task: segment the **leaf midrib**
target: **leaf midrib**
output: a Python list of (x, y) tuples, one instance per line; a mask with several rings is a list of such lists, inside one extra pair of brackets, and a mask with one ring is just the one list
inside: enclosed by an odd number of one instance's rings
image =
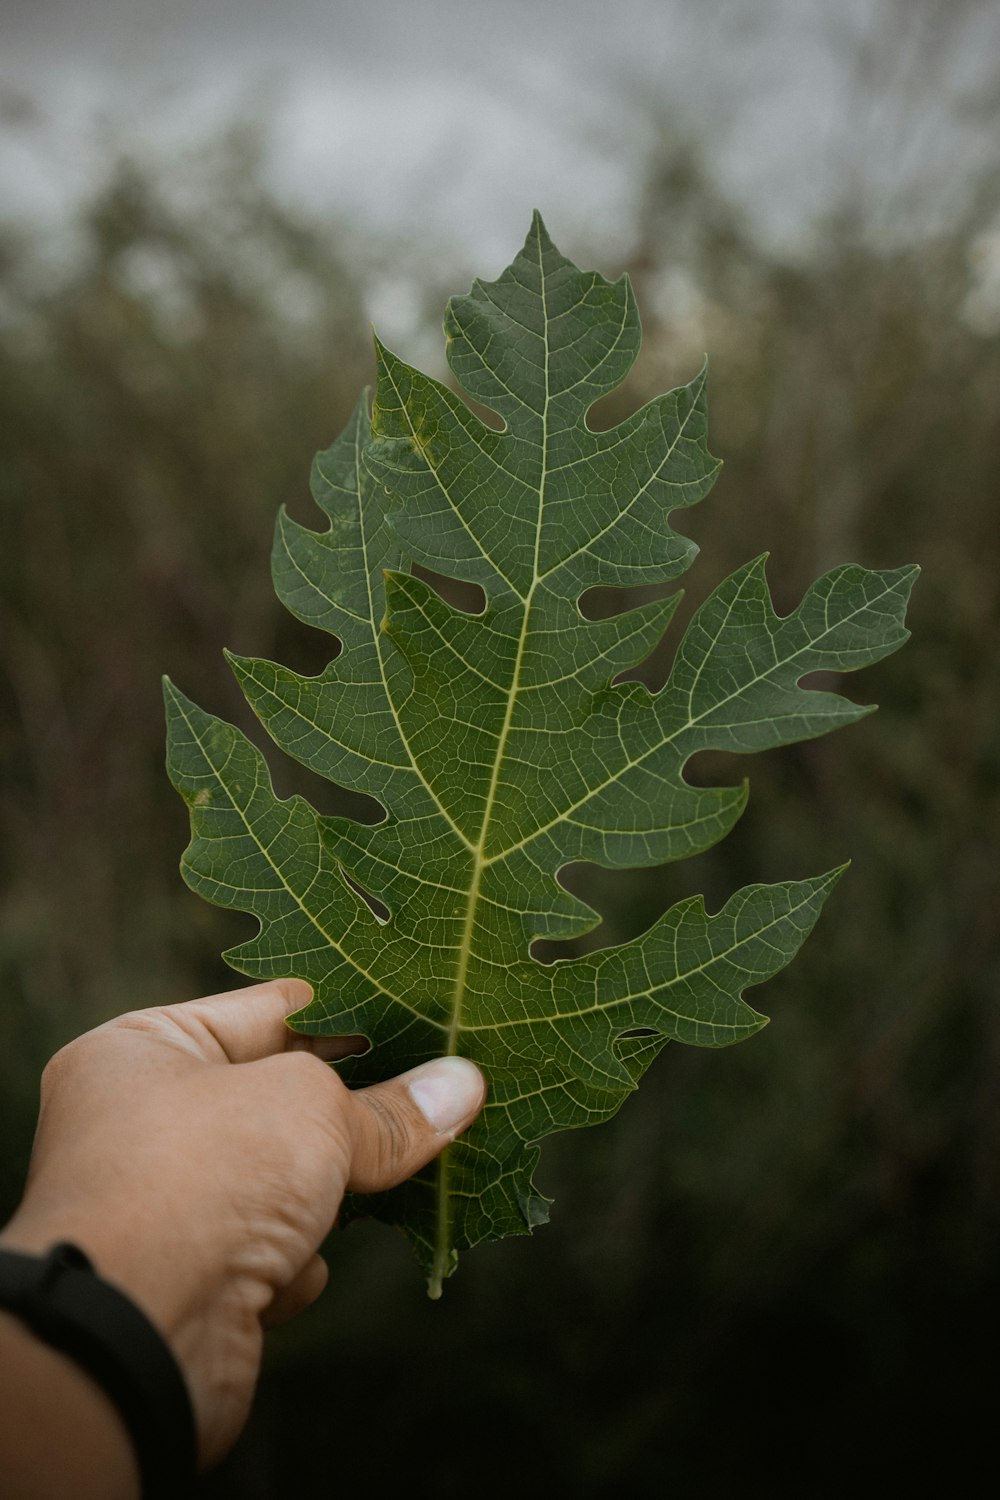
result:
[[(539, 581), (539, 563), (544, 514), (550, 384), (549, 328), (544, 265), (540, 240), (538, 253), (544, 347), (544, 397), (541, 414), (541, 446), (536, 527), (531, 584), (525, 597), (522, 621), (503, 724), (499, 736), (477, 844), (473, 852), (474, 861), (456, 973), (447, 1043), (447, 1055), (457, 1054), (465, 994), (483, 872), (485, 868), (484, 851), (520, 682), (522, 664), (534, 597)], [(429, 1284), (431, 1295), (438, 1295), (451, 1257), (451, 1234), (448, 1150), (438, 1158), (436, 1228), (434, 1258)]]

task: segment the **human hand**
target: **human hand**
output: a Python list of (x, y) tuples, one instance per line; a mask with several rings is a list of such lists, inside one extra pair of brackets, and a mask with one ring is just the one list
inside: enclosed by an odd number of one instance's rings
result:
[(209, 1465), (227, 1452), (246, 1419), (260, 1363), (263, 1328), (284, 1321), (314, 1301), (326, 1283), (328, 1269), (316, 1250), (334, 1222), (344, 1191), (381, 1192), (404, 1180), (437, 1155), (480, 1112), (486, 1092), (481, 1073), (466, 1059), (439, 1059), (387, 1082), (352, 1092), (325, 1062), (357, 1050), (351, 1039), (305, 1038), (288, 1031), (283, 1018), (307, 1002), (311, 990), (302, 980), (279, 980), (178, 1005), (133, 1012), (83, 1035), (54, 1056), (43, 1074), (40, 1117), (24, 1200), (0, 1239), (10, 1250), (43, 1251), (62, 1239), (81, 1245), (103, 1277), (121, 1288), (144, 1310), (168, 1340), (187, 1378), (198, 1425), (200, 1462)]

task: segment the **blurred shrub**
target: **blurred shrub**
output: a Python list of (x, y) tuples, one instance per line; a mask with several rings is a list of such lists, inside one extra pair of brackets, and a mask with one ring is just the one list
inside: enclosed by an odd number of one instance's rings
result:
[(4, 249), (5, 289), (0, 345), (0, 500), (4, 545), (0, 551), (1, 855), (5, 895), (0, 920), (0, 956), (6, 1005), (19, 1015), (17, 1051), (5, 1060), (4, 1086), (22, 1092), (26, 1062), (97, 1021), (139, 1003), (164, 1002), (233, 978), (215, 955), (235, 929), (186, 893), (176, 874), (187, 818), (164, 777), (159, 676), (168, 671), (207, 701), (240, 712), (220, 648), (229, 643), (274, 654), (285, 623), (269, 582), (269, 536), (281, 501), (303, 512), (311, 454), (344, 424), (368, 369), (357, 291), (327, 234), (302, 224), (263, 195), (238, 145), (209, 163), (185, 205), (124, 160), (81, 218), (69, 274), (43, 279), (36, 270), (48, 247), (11, 235)]

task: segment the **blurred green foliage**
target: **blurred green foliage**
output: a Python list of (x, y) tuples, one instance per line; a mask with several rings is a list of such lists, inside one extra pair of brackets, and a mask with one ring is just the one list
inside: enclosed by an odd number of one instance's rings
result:
[[(816, 253), (790, 266), (768, 257), (689, 152), (667, 150), (649, 176), (632, 265), (647, 335), (640, 366), (594, 418), (606, 422), (712, 359), (712, 446), (727, 465), (712, 497), (680, 523), (701, 544), (686, 611), (728, 570), (765, 548), (779, 609), (829, 565), (921, 563), (909, 646), (849, 689), (883, 711), (845, 733), (741, 763), (719, 757), (691, 774), (752, 781), (750, 810), (725, 845), (679, 867), (617, 876), (579, 867), (567, 875), (606, 915), (599, 944), (639, 931), (676, 897), (701, 888), (714, 905), (741, 882), (803, 877), (850, 857), (854, 866), (793, 968), (753, 997), (775, 1024), (747, 1046), (718, 1054), (671, 1047), (615, 1123), (549, 1147), (541, 1185), (557, 1199), (551, 1228), (468, 1256), (441, 1307), (429, 1307), (401, 1240), (365, 1224), (330, 1240), (335, 1285), (312, 1315), (273, 1338), (256, 1417), (233, 1458), (204, 1488), (214, 1497), (322, 1496), (416, 1461), (427, 1490), (493, 1494), (522, 1484), (589, 1497), (672, 1486), (676, 1494), (743, 1495), (746, 1474), (807, 1495), (834, 1494), (865, 1441), (900, 1477), (906, 1452), (929, 1474), (948, 1427), (971, 1432), (991, 1397), (1000, 1178), (997, 849), (1000, 845), (1000, 527), (1000, 365), (996, 183), (985, 182), (947, 232), (919, 242), (876, 238), (862, 219), (831, 219)], [(268, 581), (270, 530), (279, 503), (316, 525), (305, 498), (309, 458), (338, 432), (370, 370), (361, 285), (333, 235), (281, 208), (258, 187), (250, 161), (225, 159), (199, 202), (185, 207), (124, 161), (81, 216), (68, 273), (42, 275), (43, 246), (10, 230), (0, 245), (5, 286), (0, 323), (0, 753), (1, 1210), (14, 1207), (30, 1145), (38, 1069), (56, 1045), (121, 1010), (238, 984), (216, 955), (245, 928), (187, 893), (176, 872), (187, 821), (163, 774), (160, 672), (251, 729), (220, 654), (223, 644), (319, 671), (327, 645), (282, 615)], [(686, 618), (682, 612), (648, 672), (655, 682)], [(272, 756), (282, 793), (306, 782)]]

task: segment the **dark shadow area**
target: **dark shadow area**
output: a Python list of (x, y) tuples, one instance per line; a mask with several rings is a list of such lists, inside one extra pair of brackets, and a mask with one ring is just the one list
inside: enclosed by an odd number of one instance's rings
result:
[(667, 597), (676, 591), (677, 585), (673, 582), (626, 588), (598, 586), (585, 590), (578, 602), (580, 611), (585, 619), (595, 621), (609, 619), (645, 604)]
[(415, 562), (411, 568), (411, 573), (426, 583), (448, 604), (453, 608), (469, 615), (481, 615), (486, 610), (486, 594), (481, 585), (437, 573)]
[(383, 902), (366, 890), (345, 871), (341, 869), (342, 876), (348, 887), (356, 893), (369, 909), (379, 922), (384, 923), (388, 921), (390, 914), (390, 910)]

